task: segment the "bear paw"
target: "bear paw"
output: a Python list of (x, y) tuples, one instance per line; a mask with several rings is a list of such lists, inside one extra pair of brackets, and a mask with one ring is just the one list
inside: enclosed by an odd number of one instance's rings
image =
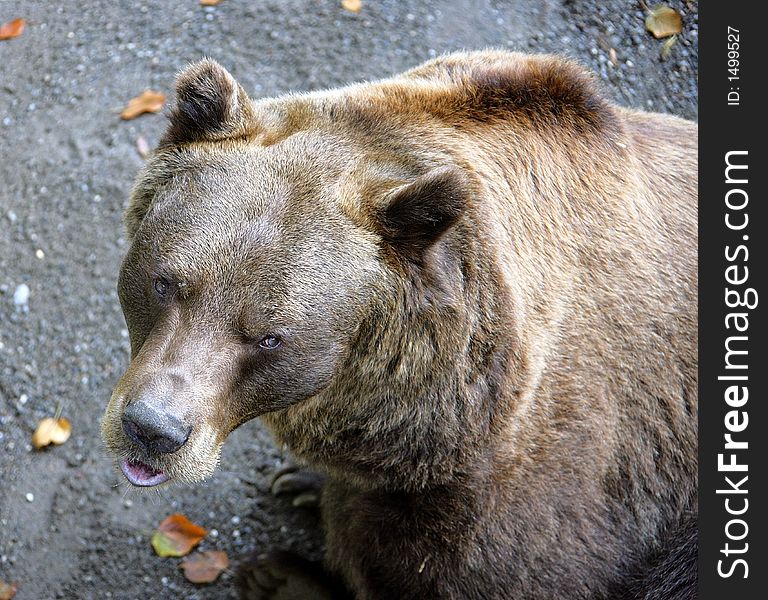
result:
[(339, 588), (325, 572), (320, 564), (306, 560), (292, 553), (283, 551), (276, 551), (266, 555), (262, 555), (241, 565), (238, 570), (236, 582), (241, 600), (337, 600), (348, 597), (345, 591)]

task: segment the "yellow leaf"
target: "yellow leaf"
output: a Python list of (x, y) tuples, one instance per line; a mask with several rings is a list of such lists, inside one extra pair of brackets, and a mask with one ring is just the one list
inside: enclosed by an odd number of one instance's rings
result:
[(156, 553), (161, 557), (176, 556), (186, 556), (207, 534), (207, 530), (193, 523), (184, 515), (176, 513), (163, 520), (151, 538), (151, 543)]
[(196, 583), (210, 583), (217, 579), (221, 572), (228, 567), (229, 561), (226, 552), (220, 551), (208, 551), (195, 554), (183, 560), (180, 565), (184, 572), (185, 577), (191, 582)]
[(32, 436), (32, 444), (37, 449), (53, 444), (58, 445), (62, 444), (68, 440), (71, 434), (71, 424), (68, 419), (63, 417), (55, 418), (48, 417), (41, 420)]
[(121, 114), (121, 118), (125, 120), (133, 119), (142, 114), (147, 113), (155, 113), (161, 110), (165, 101), (165, 94), (151, 90), (145, 90), (142, 94), (130, 100)]
[(362, 7), (362, 0), (342, 0), (341, 4), (344, 9), (354, 13), (359, 13)]
[(215, 6), (221, 2), (223, 0), (200, 0), (200, 5), (207, 6)]
[(18, 18), (0, 25), (0, 40), (8, 40), (20, 36), (22, 33), (26, 24), (25, 18)]
[(680, 14), (671, 7), (664, 5), (659, 5), (650, 10), (645, 21), (646, 28), (658, 39), (668, 37), (672, 35), (679, 34), (682, 30), (682, 18)]
[(179, 556), (183, 556), (183, 554), (178, 551), (172, 539), (162, 532), (158, 531), (155, 531), (152, 536), (151, 540), (151, 544), (157, 555), (162, 557)]

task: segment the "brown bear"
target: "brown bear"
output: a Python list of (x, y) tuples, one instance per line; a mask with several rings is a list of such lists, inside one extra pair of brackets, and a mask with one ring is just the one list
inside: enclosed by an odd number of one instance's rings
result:
[(323, 569), (280, 553), (246, 566), (241, 582), (247, 598), (466, 599), (550, 599), (691, 598), (695, 595), (697, 480), (697, 125), (678, 118), (629, 110), (609, 103), (583, 68), (558, 57), (487, 51), (444, 56), (393, 78), (332, 90), (253, 101), (221, 65), (206, 59), (180, 73), (169, 128), (135, 184), (126, 218), (131, 244), (119, 275), (119, 294), (130, 333), (133, 359), (113, 394), (103, 421), (103, 436), (131, 484), (142, 486), (202, 480), (215, 470), (221, 445), (232, 430), (258, 415), (301, 462), (325, 475), (321, 504), (327, 547)]

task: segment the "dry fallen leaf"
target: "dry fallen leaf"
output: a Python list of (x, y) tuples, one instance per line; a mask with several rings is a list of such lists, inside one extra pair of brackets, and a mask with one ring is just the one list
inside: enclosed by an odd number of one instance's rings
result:
[(207, 530), (193, 523), (184, 515), (176, 513), (163, 520), (151, 538), (151, 543), (156, 553), (161, 557), (176, 556), (186, 556), (207, 534)]
[(48, 417), (41, 420), (32, 436), (32, 445), (37, 449), (53, 444), (58, 445), (62, 444), (68, 440), (71, 434), (71, 424), (68, 419), (61, 417), (55, 418)]
[(220, 3), (223, 0), (200, 0), (200, 5), (207, 6), (214, 6)]
[(0, 40), (8, 40), (20, 36), (24, 29), (26, 22), (24, 18), (18, 18), (0, 25)]
[(10, 600), (15, 596), (17, 589), (17, 585), (14, 583), (9, 584), (0, 579), (0, 600)]
[(671, 7), (664, 5), (658, 5), (650, 9), (645, 21), (646, 28), (658, 39), (668, 37), (672, 35), (679, 34), (682, 30), (682, 18), (680, 14)]
[(614, 48), (610, 48), (609, 53), (609, 59), (612, 65), (614, 66), (618, 66), (618, 58), (616, 50)]
[(161, 110), (165, 101), (165, 94), (151, 90), (145, 90), (142, 94), (130, 100), (121, 114), (121, 118), (125, 120), (133, 119), (142, 114), (150, 112), (155, 113)]
[(362, 0), (342, 0), (341, 4), (344, 9), (354, 13), (360, 12), (362, 5)]
[(184, 572), (185, 577), (191, 582), (196, 583), (209, 583), (215, 581), (223, 570), (228, 567), (229, 561), (226, 552), (220, 551), (207, 551), (197, 553), (183, 560), (180, 565)]
[(137, 151), (141, 158), (146, 159), (149, 155), (151, 151), (149, 144), (147, 140), (144, 136), (139, 136), (136, 140), (136, 147)]

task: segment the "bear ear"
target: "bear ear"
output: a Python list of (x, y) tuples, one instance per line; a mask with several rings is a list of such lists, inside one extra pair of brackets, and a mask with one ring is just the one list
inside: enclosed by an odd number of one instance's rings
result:
[(178, 144), (195, 141), (213, 141), (247, 134), (253, 121), (252, 116), (251, 102), (246, 93), (227, 70), (213, 59), (204, 59), (187, 67), (178, 74), (176, 81), (176, 103), (170, 114), (170, 124), (160, 145)]
[(431, 246), (459, 219), (465, 208), (470, 188), (467, 177), (458, 167), (441, 167), (434, 169), (410, 183), (398, 187), (391, 191), (379, 211), (378, 219), (384, 239), (399, 252), (414, 261), (421, 262), (425, 251)]

